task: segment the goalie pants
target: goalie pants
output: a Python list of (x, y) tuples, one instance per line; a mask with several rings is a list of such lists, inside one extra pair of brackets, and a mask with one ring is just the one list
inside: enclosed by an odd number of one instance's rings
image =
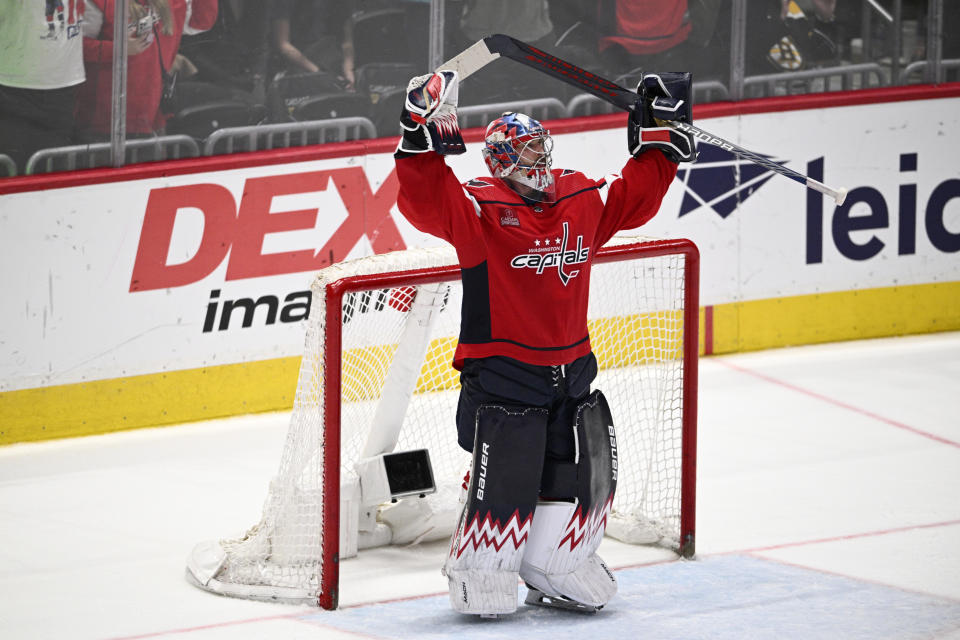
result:
[(546, 460), (573, 461), (575, 448), (572, 426), (577, 405), (588, 395), (590, 384), (597, 375), (597, 362), (595, 356), (591, 353), (567, 364), (554, 366), (536, 366), (503, 356), (466, 360), (460, 376), (461, 390), (457, 411), (458, 445), (470, 453), (473, 449), (477, 410), (483, 404), (494, 404), (518, 409), (531, 408), (546, 409), (549, 414), (547, 427)]

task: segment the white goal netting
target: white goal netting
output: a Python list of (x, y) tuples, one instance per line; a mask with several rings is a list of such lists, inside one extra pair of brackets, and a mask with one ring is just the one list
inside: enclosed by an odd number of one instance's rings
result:
[[(396, 252), (337, 264), (321, 271), (313, 284), (313, 298), (293, 412), (278, 473), (271, 482), (260, 521), (241, 538), (200, 544), (188, 560), (188, 577), (201, 587), (223, 594), (249, 598), (336, 604), (337, 561), (374, 544), (403, 544), (448, 536), (455, 523), (459, 485), (471, 457), (457, 446), (454, 418), (459, 388), (458, 374), (451, 366), (459, 328), (462, 293), (452, 249), (431, 249)], [(689, 284), (685, 250), (671, 250), (668, 242), (614, 239), (616, 258), (593, 263), (588, 327), (600, 370), (593, 387), (602, 389), (610, 404), (618, 437), (620, 475), (606, 534), (631, 543), (656, 544), (680, 549), (683, 543), (682, 512), (693, 505), (683, 505), (684, 429), (694, 428), (685, 395), (685, 367), (696, 360), (696, 333), (684, 333), (691, 316), (684, 313)], [(425, 497), (414, 496), (378, 506), (364, 506), (357, 475), (357, 462), (379, 452), (428, 449), (438, 492)], [(340, 490), (339, 500), (330, 499), (335, 485)]]

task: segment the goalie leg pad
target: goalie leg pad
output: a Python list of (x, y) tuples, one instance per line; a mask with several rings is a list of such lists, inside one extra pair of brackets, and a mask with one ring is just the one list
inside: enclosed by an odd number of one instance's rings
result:
[(448, 579), (452, 609), (461, 613), (485, 615), (510, 613), (516, 610), (518, 575), (536, 505), (546, 441), (547, 410), (534, 408), (518, 408), (486, 404), (477, 409), (472, 471), (468, 487), (468, 495), (442, 572)]
[[(565, 487), (574, 487), (574, 494), (566, 500), (541, 501), (537, 507), (520, 571), (521, 578), (532, 588), (552, 598), (565, 598), (595, 608), (602, 607), (616, 592), (616, 579), (596, 553), (601, 542), (616, 488), (617, 476), (617, 447), (611, 412), (601, 391), (594, 391), (578, 407), (574, 426), (577, 449), (573, 467), (559, 462), (560, 472), (546, 470), (543, 477), (555, 484), (541, 488), (541, 494), (561, 498)], [(570, 478), (575, 470), (575, 481)]]

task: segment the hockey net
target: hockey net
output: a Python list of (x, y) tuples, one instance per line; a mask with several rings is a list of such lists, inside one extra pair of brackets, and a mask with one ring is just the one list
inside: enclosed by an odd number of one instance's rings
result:
[[(253, 599), (313, 603), (329, 609), (337, 607), (339, 560), (367, 547), (448, 538), (456, 522), (460, 483), (471, 457), (457, 446), (454, 419), (459, 389), (458, 373), (450, 366), (458, 336), (462, 293), (455, 253), (445, 248), (400, 251), (340, 263), (320, 271), (312, 286), (312, 302), (295, 400), (279, 470), (270, 485), (260, 521), (241, 537), (198, 544), (188, 559), (187, 578), (199, 587), (221, 594)], [(627, 543), (664, 545), (689, 558), (694, 551), (695, 453), (699, 262), (697, 249), (690, 241), (616, 238), (598, 253), (592, 268), (588, 327), (600, 370), (592, 387), (602, 389), (609, 402), (617, 431), (619, 464), (618, 486), (606, 533)], [(364, 461), (383, 452), (428, 450), (437, 492), (371, 503), (370, 481), (359, 482)]]

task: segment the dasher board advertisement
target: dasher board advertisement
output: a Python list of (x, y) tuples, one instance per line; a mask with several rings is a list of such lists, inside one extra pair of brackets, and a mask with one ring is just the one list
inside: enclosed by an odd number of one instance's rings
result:
[[(304, 322), (310, 311), (309, 288), (314, 272), (335, 261), (411, 247), (439, 246), (443, 242), (414, 230), (397, 211), (393, 140), (341, 145), (341, 154), (282, 162), (284, 153), (272, 153), (270, 162), (216, 170), (152, 173), (149, 165), (129, 179), (63, 186), (39, 190), (0, 190), (0, 267), (5, 272), (0, 328), (0, 406), (21, 415), (26, 400), (16, 392), (287, 359), (291, 372), (303, 348)], [(920, 99), (887, 101), (831, 107), (828, 95), (814, 108), (710, 117), (710, 105), (695, 112), (712, 132), (821, 181), (850, 189), (844, 205), (715, 147), (701, 144), (699, 162), (682, 166), (657, 216), (636, 234), (693, 239), (701, 251), (701, 302), (711, 313), (707, 352), (780, 345), (751, 343), (743, 333), (751, 304), (868, 292), (908, 292), (917, 324), (899, 332), (960, 328), (960, 166), (954, 153), (960, 142), (960, 96), (920, 92)], [(627, 159), (625, 117), (602, 116), (555, 123), (554, 167), (574, 168), (594, 178), (618, 172)], [(465, 154), (447, 159), (461, 181), (486, 173), (476, 131)], [(772, 317), (782, 344), (804, 343), (803, 322)], [(867, 337), (877, 331), (853, 328), (824, 335), (828, 340)], [(244, 375), (248, 385), (260, 375), (255, 367)], [(246, 392), (242, 386), (224, 391), (233, 398)], [(288, 396), (265, 408), (290, 406)], [(891, 307), (872, 314), (903, 312)]]

